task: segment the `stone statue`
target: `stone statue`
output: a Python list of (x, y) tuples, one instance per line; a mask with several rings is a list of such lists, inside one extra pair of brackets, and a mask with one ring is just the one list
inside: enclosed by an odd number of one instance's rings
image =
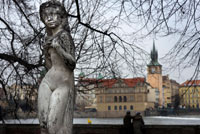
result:
[(42, 81), (39, 88), (38, 97), (38, 115), (41, 128), (41, 134), (72, 134), (73, 116), (74, 94), (75, 94), (74, 87), (74, 75), (73, 71), (75, 67), (75, 49), (73, 41), (70, 32), (68, 24), (67, 15), (66, 11), (63, 5), (60, 2), (51, 0), (44, 3), (40, 6), (40, 13), (41, 21), (45, 24), (46, 28), (46, 36), (44, 46), (44, 50), (46, 65), (48, 71)]

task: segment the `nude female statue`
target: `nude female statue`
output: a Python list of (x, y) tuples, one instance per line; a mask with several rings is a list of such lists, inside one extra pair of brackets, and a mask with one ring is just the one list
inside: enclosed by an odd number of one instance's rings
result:
[(48, 70), (40, 85), (38, 95), (38, 115), (41, 128), (41, 134), (72, 134), (73, 115), (74, 95), (74, 75), (73, 71), (75, 67), (75, 55), (74, 44), (70, 32), (68, 24), (66, 11), (64, 7), (62, 6), (60, 2), (51, 0), (42, 4), (40, 7), (40, 13), (41, 21), (46, 25), (46, 31), (47, 35), (45, 40), (44, 47), (45, 59)]

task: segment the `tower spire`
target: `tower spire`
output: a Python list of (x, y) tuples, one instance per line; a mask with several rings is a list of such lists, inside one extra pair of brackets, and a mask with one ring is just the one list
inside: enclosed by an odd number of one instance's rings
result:
[(151, 56), (151, 62), (147, 65), (151, 66), (152, 65), (161, 66), (159, 62), (158, 61), (158, 53), (155, 47), (155, 42), (153, 39), (153, 48), (152, 48), (150, 56)]

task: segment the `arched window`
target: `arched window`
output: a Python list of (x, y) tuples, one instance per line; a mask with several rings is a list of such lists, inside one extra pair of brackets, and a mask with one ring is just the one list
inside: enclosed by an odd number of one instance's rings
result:
[(119, 102), (122, 102), (122, 98), (123, 97), (119, 96)]
[(119, 106), (119, 110), (122, 110), (122, 106)]
[(125, 104), (124, 106), (124, 110), (128, 109), (127, 108)]
[(117, 102), (117, 96), (114, 96), (114, 102)]
[(117, 110), (117, 106), (115, 106), (114, 109)]
[(127, 98), (128, 97), (124, 96), (124, 102), (127, 102)]
[(111, 110), (111, 106), (108, 106), (108, 110)]
[(133, 110), (133, 106), (131, 104), (130, 109), (131, 110)]

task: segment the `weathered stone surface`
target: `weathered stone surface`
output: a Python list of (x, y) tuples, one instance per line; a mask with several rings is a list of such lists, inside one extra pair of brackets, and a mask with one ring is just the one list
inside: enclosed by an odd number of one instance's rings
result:
[(46, 63), (48, 70), (40, 85), (38, 95), (38, 115), (41, 128), (41, 134), (71, 134), (72, 132), (73, 113), (74, 99), (74, 75), (73, 71), (75, 67), (74, 44), (71, 36), (69, 30), (67, 19), (67, 15), (64, 7), (60, 2), (51, 0), (42, 4), (40, 7), (40, 16), (42, 21), (46, 27), (46, 36), (44, 46), (43, 44)]

